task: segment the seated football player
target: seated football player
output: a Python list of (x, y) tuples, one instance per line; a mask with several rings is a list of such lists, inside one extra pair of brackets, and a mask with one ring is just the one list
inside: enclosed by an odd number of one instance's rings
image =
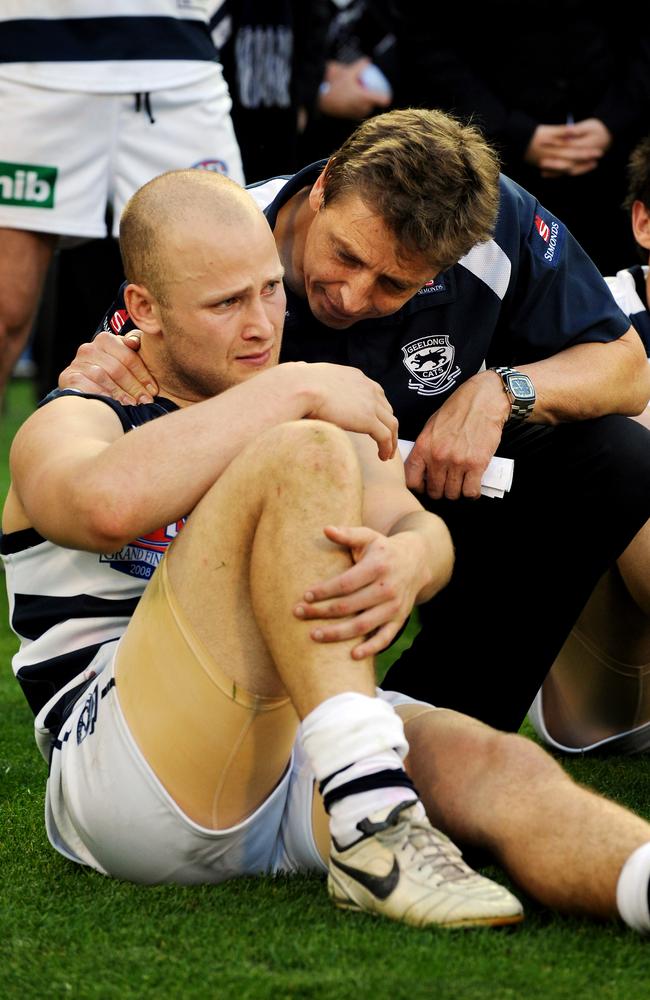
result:
[(163, 175), (137, 192), (124, 210), (120, 240), (127, 278), (126, 301), (142, 332), (142, 355), (161, 387), (156, 402), (128, 407), (101, 396), (57, 392), (19, 430), (11, 452), (12, 483), (3, 514), (2, 545), (14, 627), (23, 639), (13, 667), (33, 710), (38, 743), (51, 762), (45, 800), (48, 839), (65, 857), (110, 876), (146, 883), (215, 883), (240, 875), (278, 871), (329, 871), (328, 890), (337, 905), (419, 925), (496, 925), (521, 921), (522, 906), (510, 892), (471, 870), (447, 835), (491, 852), (524, 889), (550, 905), (604, 917), (619, 915), (634, 929), (649, 930), (650, 824), (573, 783), (538, 746), (465, 717), (374, 687), (373, 657), (394, 638), (416, 601), (426, 600), (450, 579), (453, 555), (447, 528), (406, 490), (394, 418), (381, 389), (357, 370), (327, 364), (277, 363), (285, 307), (281, 266), (268, 225), (246, 192), (219, 175), (191, 171)]

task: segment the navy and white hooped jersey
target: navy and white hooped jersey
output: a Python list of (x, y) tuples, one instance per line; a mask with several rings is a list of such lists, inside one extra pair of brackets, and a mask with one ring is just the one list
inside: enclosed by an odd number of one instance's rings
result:
[[(486, 365), (522, 365), (546, 358), (577, 343), (615, 341), (629, 329), (630, 321), (616, 304), (602, 276), (564, 225), (515, 182), (502, 175), (498, 216), (493, 239), (476, 246), (452, 268), (433, 277), (399, 311), (387, 317), (359, 322), (341, 332), (317, 322), (306, 301), (287, 288), (287, 304), (281, 361), (324, 361), (357, 367), (382, 385), (400, 423), (400, 436), (414, 441), (429, 417), (456, 388)], [(280, 208), (299, 190), (313, 185), (326, 161), (308, 166), (292, 177), (277, 177), (247, 187), (274, 229)], [(123, 334), (134, 328), (124, 304), (123, 287), (99, 328)]]
[[(0, 555), (5, 566), (11, 627), (22, 643), (12, 662), (13, 669), (34, 714), (40, 714), (46, 728), (56, 735), (67, 708), (74, 702), (88, 680), (86, 670), (100, 647), (123, 634), (147, 583), (171, 542), (182, 526), (182, 521), (132, 541), (117, 552), (99, 554), (65, 548), (45, 539), (32, 528), (0, 536)], [(116, 412), (126, 431), (177, 409), (176, 404), (163, 398), (149, 405), (123, 406), (108, 398), (58, 389), (45, 402), (63, 395), (78, 395), (102, 400)], [(62, 688), (70, 689), (63, 695)]]
[(112, 0), (100, 3), (95, 0), (5, 0), (0, 7), (0, 77), (39, 87), (95, 93), (129, 93), (167, 89), (199, 81), (214, 72), (219, 53), (215, 46), (224, 12), (224, 0)]
[(642, 339), (649, 359), (650, 359), (650, 315), (647, 299), (647, 284), (648, 266), (635, 265), (629, 268), (618, 271), (616, 275), (605, 278), (609, 288), (621, 309), (629, 316), (630, 320)]

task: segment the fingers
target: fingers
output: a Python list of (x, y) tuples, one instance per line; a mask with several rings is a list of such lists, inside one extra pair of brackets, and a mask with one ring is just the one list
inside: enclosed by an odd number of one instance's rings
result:
[(123, 339), (124, 344), (134, 351), (139, 351), (141, 344), (141, 332), (138, 330), (134, 330), (125, 335)]
[(398, 624), (393, 622), (389, 622), (377, 630), (363, 642), (353, 648), (351, 656), (356, 660), (360, 660), (370, 656), (374, 656), (378, 654), (388, 647), (395, 638), (403, 623)]
[(297, 617), (312, 618), (319, 617), (324, 605), (320, 603), (334, 599), (341, 599), (341, 606), (339, 612), (333, 612), (328, 616), (353, 613), (363, 606), (363, 598), (360, 602), (354, 595), (388, 572), (388, 560), (383, 560), (384, 548), (379, 544), (372, 558), (361, 558), (367, 544), (377, 537), (377, 533), (365, 527), (344, 529), (329, 527), (324, 530), (330, 539), (353, 550), (354, 565), (338, 575), (308, 587), (303, 595), (303, 599), (296, 608)]
[[(399, 603), (395, 586), (381, 581), (374, 581), (369, 585), (361, 588), (346, 596), (337, 596), (332, 599), (313, 602), (304, 601), (295, 606), (294, 613), (297, 618), (308, 621), (334, 621), (338, 627), (345, 619), (360, 615), (367, 610), (384, 605), (389, 616), (398, 611)], [(367, 630), (362, 627), (360, 631), (349, 631), (348, 637), (358, 634), (364, 634)], [(332, 635), (339, 637), (338, 631), (332, 630)], [(324, 641), (332, 641), (326, 637)]]
[(415, 491), (425, 493), (434, 500), (444, 498), (454, 500), (464, 497), (471, 499), (478, 499), (481, 494), (482, 467), (468, 468), (453, 465), (441, 466), (431, 463), (427, 466), (423, 460), (416, 459), (410, 465), (411, 457), (410, 455), (405, 467), (407, 486)]
[[(390, 616), (399, 608), (398, 590), (389, 547), (386, 540), (376, 532), (364, 526), (352, 527), (327, 526), (324, 530), (327, 538), (351, 549), (355, 564), (341, 573), (307, 588), (302, 599), (294, 608), (294, 616), (306, 620), (348, 619), (376, 606), (383, 605)], [(324, 632), (316, 637), (322, 641), (333, 641), (339, 638), (362, 634), (368, 623), (364, 620), (360, 626), (347, 627), (343, 634), (339, 629)]]
[(398, 436), (398, 422), (381, 386), (375, 383), (378, 397), (376, 404), (375, 416), (377, 421), (376, 432), (370, 435), (376, 440), (378, 447), (378, 453), (381, 460), (386, 461), (393, 457), (397, 448)]
[(309, 633), (313, 641), (327, 643), (344, 641), (363, 636), (365, 640), (353, 649), (351, 654), (354, 659), (362, 659), (377, 652), (390, 643), (403, 623), (410, 608), (408, 600), (403, 600), (404, 590), (399, 586), (385, 539), (373, 530), (363, 526), (326, 526), (323, 531), (331, 540), (350, 549), (356, 564), (333, 578), (317, 583), (307, 589), (302, 600), (294, 607), (293, 612), (298, 619), (315, 622)]
[(377, 444), (380, 459), (385, 461), (393, 457), (397, 449), (398, 431), (398, 422), (381, 386), (368, 378), (357, 368), (320, 363), (309, 366), (309, 373), (313, 372), (317, 380), (318, 403), (306, 416), (332, 422), (347, 430), (370, 435)]
[(580, 176), (592, 171), (598, 166), (599, 161), (597, 158), (592, 160), (582, 161), (574, 165), (568, 172), (572, 176)]
[[(462, 485), (461, 494), (464, 497), (470, 499), (479, 499), (481, 495), (481, 485), (482, 475), (484, 470), (475, 469), (465, 473)], [(448, 496), (447, 492), (445, 495)]]
[(562, 168), (550, 166), (551, 161), (546, 159), (539, 163), (541, 176), (545, 178), (550, 178), (564, 176), (579, 176), (592, 171), (598, 166), (598, 160), (581, 161), (571, 164), (565, 161), (561, 161), (565, 164)]
[(128, 343), (122, 338), (102, 331), (92, 343), (81, 345), (75, 358), (59, 377), (60, 388), (74, 388), (84, 392), (108, 395), (126, 405), (151, 402), (158, 391), (156, 383), (137, 353), (139, 345), (139, 335), (127, 334)]
[(344, 526), (326, 525), (323, 530), (326, 536), (337, 544), (346, 546), (352, 550), (368, 544), (378, 537), (378, 533), (374, 530), (365, 526)]
[(557, 175), (568, 173), (574, 163), (564, 156), (548, 155), (544, 155), (539, 159), (538, 164), (540, 170)]
[(465, 469), (453, 466), (437, 471), (434, 475), (429, 469), (427, 473), (426, 486), (426, 493), (433, 499), (443, 499), (456, 500), (462, 497), (469, 499), (478, 499), (481, 495), (481, 489), (482, 469)]
[(426, 464), (423, 458), (417, 453), (417, 445), (409, 455), (405, 463), (405, 474), (407, 487), (417, 492), (422, 493), (426, 492)]
[[(350, 618), (340, 619), (330, 622), (322, 619), (310, 632), (310, 636), (315, 642), (328, 643), (344, 641), (360, 637), (365, 637), (363, 642), (352, 650), (353, 658), (358, 659), (384, 648), (398, 632), (406, 616), (401, 613), (399, 601), (394, 607), (388, 604), (379, 604)], [(362, 651), (369, 641), (372, 646), (370, 653)], [(382, 637), (377, 645), (378, 634), (381, 629)]]
[(386, 413), (378, 418), (378, 424), (376, 433), (371, 436), (377, 441), (379, 458), (383, 461), (387, 461), (393, 457), (397, 449), (398, 433), (398, 423), (391, 410), (390, 414)]

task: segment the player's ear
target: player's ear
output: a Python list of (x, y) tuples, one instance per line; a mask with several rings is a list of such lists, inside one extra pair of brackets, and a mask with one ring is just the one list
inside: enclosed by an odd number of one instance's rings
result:
[(309, 202), (311, 209), (316, 213), (322, 206), (324, 198), (324, 181), (327, 168), (326, 166), (318, 177), (311, 189), (309, 195)]
[(650, 250), (650, 211), (646, 205), (640, 200), (635, 200), (632, 206), (632, 227), (635, 240), (641, 247)]
[(161, 323), (159, 306), (155, 298), (144, 285), (128, 284), (124, 292), (124, 298), (126, 307), (130, 316), (138, 328), (146, 333), (156, 334), (161, 332)]

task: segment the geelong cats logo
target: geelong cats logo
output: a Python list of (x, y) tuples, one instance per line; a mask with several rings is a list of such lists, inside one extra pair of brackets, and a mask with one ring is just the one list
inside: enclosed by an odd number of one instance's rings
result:
[(438, 394), (446, 392), (453, 387), (460, 373), (460, 367), (453, 368), (455, 349), (447, 336), (428, 336), (411, 342), (402, 348), (403, 361), (410, 375), (408, 387), (425, 396)]

